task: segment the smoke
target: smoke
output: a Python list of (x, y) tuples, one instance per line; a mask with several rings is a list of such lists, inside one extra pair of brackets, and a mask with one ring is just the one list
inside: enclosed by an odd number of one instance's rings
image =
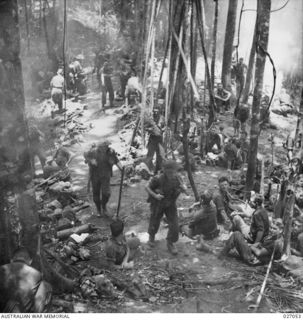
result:
[[(274, 61), (278, 75), (278, 90), (280, 81), (280, 84), (284, 73), (295, 72), (302, 69), (303, 13), (303, 0), (289, 0), (288, 4), (283, 9), (271, 13), (270, 21), (269, 40), (268, 51)], [(256, 16), (256, 12), (250, 11), (245, 11), (242, 15), (242, 20), (240, 33), (239, 56), (243, 56), (247, 64), (251, 47)], [(272, 84), (272, 68), (267, 58), (264, 79), (264, 84)], [(286, 3), (286, 0), (272, 0), (272, 11), (281, 7)], [(244, 9), (256, 9), (257, 0), (245, 0), (245, 5)], [(241, 8), (241, 3), (239, 0), (239, 13)]]

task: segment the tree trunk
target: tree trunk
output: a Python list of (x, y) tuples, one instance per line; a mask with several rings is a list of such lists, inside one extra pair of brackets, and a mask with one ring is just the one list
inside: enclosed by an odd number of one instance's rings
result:
[[(185, 15), (185, 0), (175, 2), (175, 5), (171, 5), (172, 9), (171, 16), (171, 24), (170, 33), (172, 36), (171, 43), (171, 47), (170, 68), (169, 77), (170, 87), (166, 94), (171, 95), (171, 90), (174, 91), (171, 99), (169, 99), (169, 105), (168, 107), (171, 113), (174, 114), (176, 123), (175, 124), (177, 127), (179, 116), (183, 107), (182, 96), (182, 92), (184, 83), (186, 79), (185, 72), (185, 68), (183, 59), (180, 59), (179, 56), (180, 52), (177, 40), (172, 35), (174, 29), (178, 36), (180, 36), (180, 32)], [(183, 30), (182, 37), (182, 41), (181, 45), (184, 49), (184, 43), (186, 40)], [(177, 75), (175, 83), (174, 81), (175, 73)], [(171, 71), (177, 68), (176, 73)], [(174, 3), (172, 0), (172, 4)], [(181, 37), (178, 38), (181, 39)]]
[[(303, 89), (302, 87), (301, 95), (301, 99), (300, 103), (299, 112), (297, 120), (296, 130), (295, 135), (295, 145), (296, 147), (297, 143), (300, 131), (300, 127), (302, 126), (303, 108)], [(303, 141), (301, 141), (301, 149), (302, 147)]]
[[(257, 161), (258, 143), (258, 139), (260, 131), (260, 104), (262, 95), (263, 83), (263, 79), (266, 59), (266, 55), (259, 49), (257, 53), (255, 76), (255, 84), (253, 101), (252, 110), (252, 115), (250, 137), (250, 146), (248, 162), (248, 168), (246, 178), (246, 190), (251, 191), (253, 187), (254, 183), (254, 179), (256, 170)], [(266, 52), (268, 46), (269, 28), (270, 18), (271, 0), (259, 0), (257, 10), (258, 27), (257, 36), (258, 45), (262, 47)]]
[[(57, 56), (54, 49), (54, 38), (50, 37), (49, 33), (49, 29), (47, 23), (46, 10), (47, 2), (44, 2), (43, 5), (43, 19), (42, 17), (44, 31), (45, 35), (46, 46), (48, 57), (52, 62), (52, 71), (54, 72), (57, 70), (58, 66), (58, 61)], [(53, 18), (55, 22), (56, 20), (54, 14), (52, 17)], [(57, 28), (56, 24), (54, 27)]]
[(215, 4), (215, 10), (214, 21), (213, 30), (212, 47), (212, 51), (211, 70), (211, 78), (212, 90), (214, 90), (215, 72), (216, 53), (217, 32), (218, 18), (218, 0), (214, 0)]
[(200, 130), (200, 154), (202, 158), (203, 160), (205, 156), (206, 144), (206, 131), (204, 123), (204, 119), (202, 117), (201, 121)]
[(245, 104), (249, 101), (248, 100), (251, 86), (253, 71), (255, 61), (256, 45), (257, 24), (257, 20), (255, 24), (253, 39), (249, 58), (249, 62), (247, 72), (245, 85), (243, 93), (242, 103), (246, 103)]
[[(22, 77), (22, 70), (20, 56), (20, 47), (17, 0), (1, 1), (0, 20), (0, 109), (1, 113), (0, 122), (0, 197), (1, 204), (0, 209), (0, 264), (4, 263), (9, 261), (9, 240), (7, 237), (7, 228), (8, 222), (6, 218), (8, 213), (8, 206), (5, 201), (8, 191), (16, 192), (23, 189), (25, 183), (24, 179), (26, 175), (30, 179), (32, 172), (28, 148), (28, 132), (24, 114), (24, 108), (25, 104), (24, 97), (24, 91)], [(9, 168), (6, 163), (10, 164)]]
[(227, 20), (225, 34), (224, 48), (222, 66), (222, 73), (221, 75), (222, 79), (222, 83), (225, 88), (230, 88), (231, 84), (230, 79), (231, 64), (232, 60), (233, 46), (235, 32), (236, 24), (237, 10), (238, 0), (229, 0), (229, 4)]
[(30, 51), (30, 37), (29, 20), (28, 9), (27, 5), (27, 1), (25, 0), (24, 0), (24, 4), (25, 16), (26, 27), (27, 39), (27, 50)]
[(196, 0), (197, 21), (198, 21), (199, 30), (203, 54), (205, 65), (206, 76), (210, 102), (209, 111), (208, 127), (212, 126), (211, 125), (214, 121), (216, 116), (215, 113), (215, 107), (216, 109), (212, 88), (211, 82), (211, 78), (208, 64), (206, 48), (205, 49), (204, 34), (204, 25), (202, 9), (201, 5), (204, 3), (199, 1), (201, 0)]
[(192, 173), (189, 158), (189, 154), (188, 139), (188, 135), (190, 127), (190, 119), (186, 117), (186, 114), (184, 109), (183, 116), (183, 139), (182, 137), (184, 151), (185, 161), (185, 166), (188, 176), (192, 189), (194, 193), (195, 199), (197, 201), (199, 201), (199, 195), (196, 187), (195, 184)]
[(286, 196), (285, 202), (285, 207), (283, 215), (284, 229), (284, 236), (283, 255), (289, 256), (291, 253), (290, 249), (291, 239), (291, 234), (293, 215), (293, 211), (295, 200), (295, 195), (294, 193), (290, 194), (292, 195)]
[[(192, 77), (195, 81), (196, 76), (197, 56), (197, 47), (198, 33), (196, 20), (194, 19), (195, 9), (194, 5), (192, 0), (191, 5), (191, 30), (190, 37), (191, 41), (190, 46), (191, 57), (190, 62), (190, 68), (192, 76)], [(191, 104), (192, 108), (191, 112), (193, 112), (194, 104), (194, 97), (193, 90), (191, 90)]]

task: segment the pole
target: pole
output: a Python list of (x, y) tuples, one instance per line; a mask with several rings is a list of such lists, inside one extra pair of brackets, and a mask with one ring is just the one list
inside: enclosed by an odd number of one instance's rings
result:
[(120, 183), (119, 194), (118, 205), (116, 214), (116, 218), (118, 218), (119, 214), (121, 201), (122, 193), (123, 184), (124, 174), (124, 165), (121, 172), (121, 178)]
[[(63, 67), (64, 83), (66, 80), (66, 61), (65, 57), (66, 47), (66, 43), (67, 25), (67, 0), (64, 0), (64, 12), (63, 31), (63, 44), (62, 46), (63, 50), (62, 55), (63, 53)], [(64, 84), (63, 89), (64, 108), (64, 110), (66, 110), (66, 88)], [(64, 112), (64, 128), (66, 125), (66, 112)]]

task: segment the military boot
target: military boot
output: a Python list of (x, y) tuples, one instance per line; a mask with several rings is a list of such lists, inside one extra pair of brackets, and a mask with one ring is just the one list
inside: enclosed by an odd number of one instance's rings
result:
[(155, 235), (149, 235), (149, 239), (147, 244), (151, 247), (154, 247), (155, 245)]
[(177, 255), (178, 253), (176, 246), (175, 247), (174, 243), (168, 241), (167, 243), (167, 247), (169, 252), (174, 255)]

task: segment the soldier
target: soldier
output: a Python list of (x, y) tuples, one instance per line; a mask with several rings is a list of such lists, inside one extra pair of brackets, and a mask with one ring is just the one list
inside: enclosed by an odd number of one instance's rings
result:
[(107, 241), (105, 250), (106, 254), (107, 260), (111, 266), (116, 266), (128, 269), (133, 267), (134, 263), (133, 259), (134, 259), (137, 253), (139, 253), (140, 240), (134, 236), (128, 239), (127, 240), (124, 234), (124, 222), (118, 219), (114, 221), (110, 224), (111, 234), (111, 238)]
[(238, 231), (233, 232), (229, 238), (226, 242), (224, 247), (219, 256), (221, 258), (227, 255), (232, 249), (236, 249), (240, 256), (243, 261), (249, 265), (253, 265), (261, 263), (268, 263), (274, 251), (274, 260), (278, 260), (281, 259), (283, 247), (284, 238), (283, 237), (283, 224), (281, 219), (277, 219), (271, 226), (271, 231), (270, 235), (261, 242), (257, 242), (253, 244), (249, 245), (245, 239), (242, 233)]
[(30, 152), (32, 160), (33, 165), (34, 163), (34, 157), (37, 155), (41, 164), (42, 168), (44, 168), (46, 162), (46, 158), (44, 150), (42, 143), (44, 138), (44, 134), (35, 126), (31, 125), (30, 127), (29, 125), (29, 136), (30, 148)]
[(205, 190), (200, 197), (200, 208), (197, 210), (192, 219), (187, 226), (182, 226), (182, 231), (191, 238), (197, 235), (203, 235), (205, 239), (212, 239), (219, 234), (219, 230), (217, 227), (217, 212), (216, 207), (212, 200), (213, 195), (211, 191)]
[(150, 171), (152, 171), (153, 164), (152, 162), (155, 152), (156, 154), (156, 165), (154, 169), (154, 173), (156, 174), (161, 168), (163, 159), (165, 158), (162, 135), (161, 129), (156, 125), (154, 121), (151, 120), (146, 122), (146, 130), (149, 134), (149, 137), (147, 147), (148, 151), (146, 157), (146, 163), (149, 168)]
[(178, 219), (176, 201), (180, 193), (182, 192), (186, 193), (186, 187), (182, 182), (177, 172), (177, 163), (172, 160), (167, 160), (163, 165), (163, 173), (158, 176), (153, 177), (146, 187), (146, 191), (149, 193), (148, 201), (150, 204), (151, 213), (148, 230), (149, 236), (149, 242), (150, 246), (154, 246), (155, 236), (158, 231), (163, 214), (165, 214), (168, 222), (167, 247), (170, 253), (174, 255), (178, 253), (174, 243), (178, 241), (179, 233)]
[(114, 107), (114, 92), (111, 79), (113, 71), (112, 65), (110, 63), (110, 55), (106, 53), (105, 57), (105, 61), (104, 63), (101, 71), (102, 75), (101, 77), (102, 81), (102, 109), (104, 109), (106, 102), (107, 91), (109, 93), (109, 97), (110, 107)]
[(129, 64), (124, 61), (127, 59), (121, 59), (120, 64), (120, 71), (119, 75), (120, 81), (121, 90), (121, 94), (120, 94), (122, 99), (125, 100), (125, 92), (128, 80), (131, 76), (131, 69)]
[(39, 271), (31, 267), (32, 260), (27, 250), (23, 248), (19, 248), (14, 255), (11, 263), (0, 267), (0, 312), (9, 313), (36, 313), (47, 312), (49, 306), (51, 301), (52, 291), (50, 284), (43, 280), (42, 275)]
[(51, 97), (55, 105), (59, 105), (58, 106), (59, 111), (62, 111), (63, 101), (63, 96), (64, 84), (63, 69), (59, 68), (57, 72), (57, 76), (56, 74), (52, 79), (50, 84), (51, 88)]
[(62, 146), (55, 142), (56, 150), (55, 154), (51, 160), (47, 162), (47, 164), (44, 168), (44, 177), (45, 179), (56, 173), (60, 171), (64, 171), (66, 175), (66, 179), (69, 180), (70, 178), (70, 173), (68, 169), (68, 166), (71, 161), (74, 157), (75, 155), (69, 151), (68, 150), (68, 149)]
[[(225, 111), (229, 110), (230, 106), (230, 101), (231, 93), (223, 88), (223, 85), (220, 83), (217, 84), (217, 89), (215, 93), (215, 100), (217, 107), (217, 112), (222, 114), (225, 109)], [(223, 109), (224, 106), (224, 110)]]
[[(119, 160), (116, 153), (113, 149), (109, 147), (110, 142), (106, 141), (96, 146), (93, 146), (88, 152), (84, 153), (84, 157), (89, 166), (90, 178), (92, 183), (93, 199), (97, 209), (98, 214), (100, 217), (102, 213), (107, 215), (107, 210), (106, 205), (109, 200), (110, 196), (110, 179), (112, 175), (112, 168), (114, 164), (122, 171), (122, 165)], [(102, 198), (100, 201), (100, 191), (102, 194)]]
[(96, 71), (96, 77), (98, 82), (99, 88), (100, 89), (102, 88), (101, 77), (101, 76), (100, 72), (103, 65), (105, 61), (104, 55), (101, 52), (101, 48), (99, 51), (95, 52), (94, 68), (92, 73), (95, 73)]
[(233, 66), (233, 70), (235, 77), (236, 83), (236, 87), (237, 97), (238, 99), (241, 94), (244, 86), (245, 80), (245, 76), (247, 68), (247, 66), (243, 63), (244, 59), (242, 58), (240, 58), (238, 63)]

